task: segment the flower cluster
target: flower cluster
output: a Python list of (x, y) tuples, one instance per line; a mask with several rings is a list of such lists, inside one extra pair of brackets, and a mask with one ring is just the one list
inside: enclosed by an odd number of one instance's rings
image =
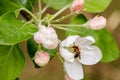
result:
[[(65, 40), (61, 41), (60, 45), (59, 46), (59, 51), (60, 55), (64, 58), (64, 68), (66, 72), (66, 80), (78, 80), (83, 79), (84, 75), (83, 71), (82, 64), (85, 65), (92, 65), (97, 63), (101, 60), (102, 56), (101, 50), (96, 46), (93, 45), (94, 42), (95, 44), (95, 39), (91, 36), (80, 37), (79, 35), (71, 35), (73, 36), (68, 36)], [(50, 50), (53, 49), (57, 48), (58, 44), (59, 44), (58, 42), (59, 40), (55, 30), (53, 27), (49, 27), (51, 26), (50, 20), (51, 22), (61, 11), (57, 13), (51, 18), (51, 19), (47, 21), (49, 25), (47, 28), (45, 25), (39, 25), (38, 28), (38, 33), (37, 31), (34, 35), (34, 40), (37, 44), (41, 45), (45, 48)], [(82, 27), (89, 28), (93, 30), (98, 30), (103, 29), (106, 25), (106, 19), (104, 17), (100, 16), (96, 16), (92, 19), (88, 20), (89, 21), (82, 25)], [(48, 52), (45, 52), (41, 50), (42, 51), (36, 52), (34, 59), (35, 63), (39, 66), (44, 66), (49, 62), (50, 58), (50, 56)], [(72, 11), (73, 15), (74, 13), (78, 14), (82, 11), (84, 10), (84, 0), (74, 0), (71, 6), (72, 7)], [(63, 30), (67, 30), (67, 29), (62, 27), (56, 26), (57, 27), (53, 26), (56, 28), (63, 29)], [(65, 18), (65, 17), (58, 19), (57, 21), (58, 23), (60, 19), (61, 20)], [(66, 7), (65, 8), (66, 10)]]

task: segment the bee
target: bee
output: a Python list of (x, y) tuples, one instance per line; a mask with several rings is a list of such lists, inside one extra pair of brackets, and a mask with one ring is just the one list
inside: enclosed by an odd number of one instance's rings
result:
[(74, 58), (79, 58), (80, 60), (80, 51), (79, 47), (74, 45), (72, 48), (73, 48), (74, 52), (75, 53)]
[(79, 58), (80, 60), (80, 48), (74, 44), (73, 44), (68, 47), (64, 47), (64, 48), (69, 50), (70, 52), (74, 53), (74, 58)]

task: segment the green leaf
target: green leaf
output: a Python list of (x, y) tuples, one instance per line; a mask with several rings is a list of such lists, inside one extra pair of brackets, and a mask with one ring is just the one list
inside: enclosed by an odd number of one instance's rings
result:
[(108, 7), (112, 0), (85, 0), (85, 9), (88, 13), (89, 12), (95, 13), (102, 12)]
[(41, 0), (45, 3), (50, 7), (56, 10), (60, 9), (64, 7), (73, 1), (74, 0), (53, 0), (55, 1), (51, 0)]
[(117, 45), (115, 40), (109, 32), (105, 29), (97, 31), (96, 32), (95, 30), (93, 35), (96, 40), (96, 45), (102, 50), (103, 56), (102, 60), (100, 61), (105, 62), (110, 62), (115, 60), (118, 59), (119, 55), (120, 57), (120, 53)]
[(15, 10), (19, 9), (23, 7), (26, 7), (27, 9), (32, 10), (33, 6), (35, 2), (35, 0), (0, 0), (0, 15), (1, 15), (9, 11), (17, 11)]
[[(95, 30), (97, 31), (89, 29), (84, 27), (80, 27), (70, 26), (72, 27), (68, 27), (68, 29), (71, 29), (77, 32), (74, 32), (66, 31), (66, 36), (75, 35), (86, 36), (90, 35), (88, 36), (93, 36), (94, 37), (96, 41), (95, 45), (99, 47), (101, 49), (103, 56), (101, 61), (104, 62), (110, 62), (115, 60), (118, 59), (119, 55), (120, 57), (120, 53), (117, 45), (114, 39), (110, 33), (105, 29), (101, 30)], [(78, 23), (77, 24), (78, 19), (80, 19), (81, 21), (82, 18), (74, 18), (71, 23), (74, 23), (75, 25), (75, 21), (77, 25)]]
[(72, 24), (83, 24), (87, 22), (87, 18), (82, 14), (78, 14), (78, 15), (72, 18), (70, 22)]
[(29, 54), (29, 55), (31, 58), (31, 59), (35, 56), (35, 52), (36, 53), (38, 49), (38, 45), (34, 40), (33, 38), (32, 38), (28, 40), (27, 43), (27, 50)]
[(12, 46), (6, 46), (0, 45), (0, 79), (3, 80), (13, 80), (19, 76), (23, 69), (25, 64), (25, 59), (23, 54), (18, 45)]
[[(23, 6), (27, 8), (28, 10), (32, 11), (32, 10), (34, 7), (35, 1), (37, 0), (19, 0)], [(15, 1), (16, 1), (17, 0), (15, 0)]]
[(6, 14), (1, 16), (0, 19), (0, 44), (3, 45), (13, 45), (28, 39), (32, 37), (33, 35), (32, 34), (37, 31), (37, 27), (34, 25), (30, 23), (28, 23), (22, 22), (16, 19), (16, 16), (14, 12), (10, 12)]

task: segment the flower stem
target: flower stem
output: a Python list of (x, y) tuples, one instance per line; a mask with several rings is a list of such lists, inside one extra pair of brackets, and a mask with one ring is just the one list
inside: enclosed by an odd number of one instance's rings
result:
[(38, 22), (39, 22), (39, 19), (31, 12), (27, 9), (25, 8), (23, 8), (21, 9), (25, 11), (32, 16), (32, 18)]
[(65, 27), (74, 26), (79, 27), (83, 27), (85, 25), (80, 25), (68, 24), (52, 24), (50, 25), (61, 26)]
[(75, 32), (80, 33), (76, 31), (74, 31), (74, 30), (63, 27), (57, 26), (58, 27), (54, 26), (55, 28), (67, 31)]
[(57, 54), (56, 54), (58, 58), (63, 65), (64, 61), (63, 60), (60, 56), (58, 52)]
[(38, 0), (39, 11), (38, 14), (40, 21), (41, 19), (41, 0)]
[(71, 13), (67, 15), (55, 20), (51, 21), (51, 23), (60, 22), (65, 19), (73, 15), (72, 13)]
[(48, 6), (49, 5), (46, 5), (41, 12), (41, 14), (42, 14), (47, 10)]
[(41, 45), (39, 43), (38, 48), (38, 52), (41, 51)]
[(50, 22), (60, 14), (70, 6), (71, 5), (68, 5), (66, 6), (60, 10), (55, 14), (54, 14), (50, 20)]
[(74, 32), (78, 34), (80, 34), (87, 35), (85, 34), (75, 30), (63, 27), (57, 26), (58, 27), (54, 26), (54, 28), (60, 29), (66, 31)]

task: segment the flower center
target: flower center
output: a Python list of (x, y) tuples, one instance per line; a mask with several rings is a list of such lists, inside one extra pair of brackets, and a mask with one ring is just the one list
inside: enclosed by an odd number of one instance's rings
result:
[(74, 45), (67, 47), (63, 47), (66, 49), (67, 49), (74, 54), (74, 58), (79, 58), (80, 60), (80, 48), (74, 44)]
[(74, 58), (79, 58), (80, 60), (80, 51), (79, 47), (74, 45), (75, 46), (70, 47), (72, 51), (75, 55), (74, 54)]

